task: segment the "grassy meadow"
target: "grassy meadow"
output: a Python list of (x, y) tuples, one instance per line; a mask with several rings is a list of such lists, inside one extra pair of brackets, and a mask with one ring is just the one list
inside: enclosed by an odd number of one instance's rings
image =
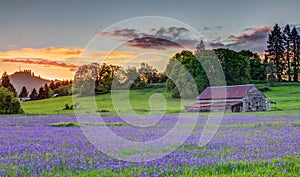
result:
[[(294, 114), (300, 112), (300, 83), (277, 83), (276, 87), (270, 87), (270, 90), (264, 92), (268, 99), (277, 102), (276, 107), (272, 104), (272, 112), (264, 112), (264, 114)], [(134, 111), (139, 114), (146, 114), (150, 112), (149, 99), (154, 93), (158, 93), (164, 96), (166, 100), (167, 105), (166, 112), (167, 114), (176, 113), (183, 111), (183, 105), (194, 103), (196, 99), (184, 100), (171, 98), (171, 94), (167, 92), (162, 83), (159, 87), (154, 88), (150, 89), (136, 90), (131, 90), (129, 95), (130, 103)], [(62, 110), (65, 108), (65, 104), (73, 105), (72, 96), (66, 96), (34, 101), (22, 102), (22, 107), (26, 115), (27, 114), (72, 114), (75, 112), (72, 110)], [(113, 116), (116, 111), (113, 105), (112, 100), (110, 94), (101, 94), (95, 96), (96, 103), (99, 111), (110, 111), (106, 114), (112, 114)], [(77, 97), (76, 99), (80, 100), (81, 106), (85, 108), (91, 106), (89, 101), (90, 97)], [(126, 92), (121, 90), (119, 91), (115, 91), (117, 95), (121, 98)], [(124, 113), (128, 111), (123, 107), (118, 107), (119, 111)], [(262, 87), (267, 86), (267, 84), (258, 84), (257, 87)], [(98, 110), (89, 110), (92, 112), (96, 112)], [(261, 114), (261, 112), (256, 113), (249, 113), (252, 114)], [(122, 103), (127, 105), (127, 102)], [(243, 114), (249, 114), (248, 112)]]

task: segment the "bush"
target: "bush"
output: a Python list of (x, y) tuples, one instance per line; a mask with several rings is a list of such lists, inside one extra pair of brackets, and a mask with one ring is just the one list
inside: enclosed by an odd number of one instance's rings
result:
[(70, 108), (68, 104), (66, 102), (65, 106), (65, 110), (69, 110)]
[(80, 107), (80, 105), (77, 101), (74, 105), (70, 105), (67, 103), (66, 103), (64, 108), (62, 109), (65, 110), (72, 110)]
[(53, 123), (48, 126), (61, 127), (66, 127), (75, 126), (79, 126), (79, 123), (77, 122), (61, 122), (57, 123)]
[(257, 88), (259, 89), (259, 90), (263, 92), (270, 91), (271, 89), (267, 86), (262, 86)]
[(132, 84), (130, 88), (131, 89), (135, 90), (136, 89), (140, 89), (147, 88), (148, 85), (144, 82), (142, 81), (138, 81), (140, 82), (134, 83)]
[(111, 112), (109, 110), (103, 109), (99, 109), (95, 112), (100, 112), (98, 113), (105, 112)]
[(23, 111), (22, 109), (19, 101), (18, 98), (15, 97), (14, 94), (7, 89), (3, 87), (0, 87), (0, 114), (18, 114), (23, 113)]
[(73, 105), (68, 106), (70, 105), (67, 103), (65, 104), (65, 108), (62, 109), (64, 110), (73, 110)]

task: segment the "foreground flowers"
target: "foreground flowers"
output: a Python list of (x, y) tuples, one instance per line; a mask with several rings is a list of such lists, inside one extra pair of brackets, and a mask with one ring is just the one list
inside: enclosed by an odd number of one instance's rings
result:
[[(99, 176), (135, 176), (153, 176), (188, 175), (192, 176), (213, 175), (236, 175), (241, 174), (256, 175), (281, 174), (292, 175), (300, 174), (300, 115), (264, 116), (255, 115), (247, 116), (228, 116), (224, 118), (222, 124), (217, 133), (210, 143), (203, 147), (197, 145), (206, 117), (199, 118), (197, 125), (189, 138), (178, 149), (167, 156), (153, 161), (136, 163), (116, 160), (98, 150), (86, 139), (79, 126), (70, 126), (64, 127), (48, 126), (61, 122), (76, 122), (75, 116), (67, 115), (50, 115), (46, 116), (31, 116), (19, 118), (10, 116), (2, 116), (0, 123), (0, 176)], [(120, 136), (136, 141), (147, 141), (162, 136), (173, 126), (177, 119), (173, 117), (166, 117), (156, 125), (150, 128), (142, 128), (132, 127), (120, 122), (119, 118), (115, 117), (105, 118), (108, 123), (116, 123), (109, 127)], [(136, 152), (129, 149), (121, 149), (125, 156)]]

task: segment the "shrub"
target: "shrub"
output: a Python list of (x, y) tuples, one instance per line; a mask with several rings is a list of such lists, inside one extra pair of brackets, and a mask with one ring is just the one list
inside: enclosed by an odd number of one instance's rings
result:
[(23, 113), (23, 111), (22, 109), (19, 101), (18, 98), (15, 97), (14, 94), (7, 89), (3, 87), (0, 87), (0, 114), (18, 114)]
[(135, 90), (136, 89), (140, 89), (147, 88), (148, 85), (144, 82), (142, 81), (138, 81), (140, 82), (134, 83), (132, 84), (130, 88), (131, 89)]
[(270, 91), (271, 89), (267, 86), (262, 86), (257, 88), (259, 89), (259, 90), (263, 92)]
[(71, 110), (76, 109), (80, 107), (80, 105), (77, 101), (74, 105), (70, 105), (67, 103), (66, 103), (64, 108), (62, 109), (65, 110)]
[(111, 112), (109, 110), (103, 109), (99, 109), (95, 112), (100, 112), (98, 113), (105, 112)]

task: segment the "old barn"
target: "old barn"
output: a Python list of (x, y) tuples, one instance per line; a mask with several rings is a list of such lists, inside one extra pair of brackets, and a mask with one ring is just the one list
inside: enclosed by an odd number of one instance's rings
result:
[(196, 98), (196, 102), (197, 103), (185, 106), (185, 111), (197, 111), (204, 112), (217, 111), (221, 111), (225, 109), (226, 112), (241, 112), (260, 111), (264, 111), (269, 110), (270, 106), (266, 99), (266, 96), (253, 84), (246, 85), (224, 86), (208, 87)]

